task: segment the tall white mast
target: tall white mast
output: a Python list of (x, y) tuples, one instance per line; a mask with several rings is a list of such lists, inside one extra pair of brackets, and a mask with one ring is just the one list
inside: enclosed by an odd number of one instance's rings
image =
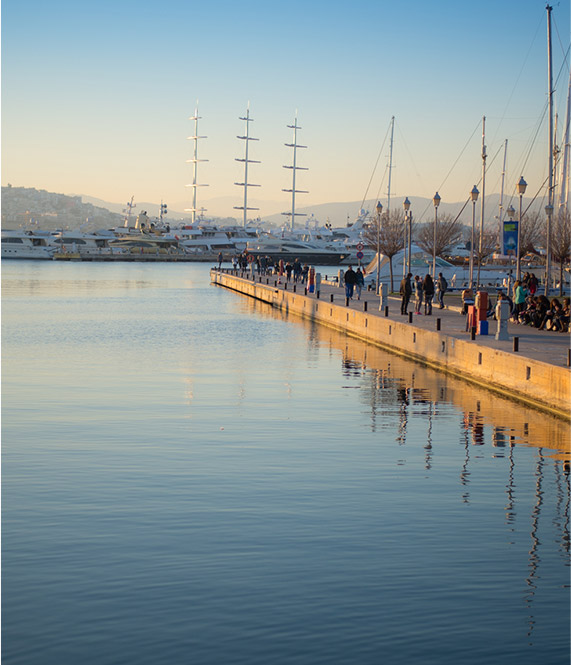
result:
[(498, 238), (500, 246), (500, 250), (502, 250), (503, 244), (503, 230), (504, 208), (503, 203), (504, 193), (504, 189), (506, 170), (507, 148), (508, 144), (508, 140), (506, 138), (504, 148), (504, 154), (503, 167), (501, 177), (501, 188), (499, 206), (499, 233)]
[(393, 147), (394, 127), (394, 123), (396, 117), (392, 116), (391, 121), (391, 136), (390, 140), (389, 161), (388, 181), (387, 204), (387, 216), (390, 212), (391, 190), (392, 161), (393, 157)]
[[(547, 15), (548, 58), (548, 92), (549, 112), (548, 135), (549, 144), (548, 148), (549, 152), (548, 159), (548, 205), (552, 212), (553, 209), (553, 148), (554, 144), (553, 121), (553, 86), (552, 63), (551, 24), (551, 15), (552, 7), (548, 4), (546, 5)], [(551, 214), (548, 213), (547, 218), (546, 241), (546, 260), (545, 283), (545, 295), (547, 296), (549, 292), (549, 285), (551, 273)]]
[(291, 218), (290, 225), (291, 229), (293, 232), (296, 216), (306, 216), (305, 213), (295, 213), (295, 197), (296, 193), (308, 193), (308, 190), (296, 190), (296, 170), (307, 170), (309, 168), (297, 166), (297, 148), (307, 148), (307, 146), (297, 144), (297, 131), (302, 128), (297, 125), (297, 113), (293, 125), (287, 125), (287, 127), (293, 129), (293, 143), (286, 143), (285, 146), (293, 148), (293, 165), (284, 165), (284, 168), (292, 169), (292, 189), (283, 189), (282, 191), (291, 193), (292, 195), (291, 211), (289, 212), (281, 213)]
[(571, 70), (568, 87), (568, 91), (566, 117), (563, 133), (562, 143), (563, 157), (561, 161), (560, 184), (560, 194), (559, 207), (564, 211), (568, 211), (569, 186), (570, 164), (570, 141), (569, 136), (571, 108)]
[(487, 155), (485, 141), (485, 116), (483, 116), (482, 123), (482, 181), (481, 204), (480, 231), (479, 236), (479, 250), (478, 261), (477, 282), (476, 287), (479, 288), (480, 278), (480, 271), (482, 254), (483, 244), (484, 220), (485, 200), (485, 184), (486, 162)]
[(248, 183), (248, 163), (261, 163), (257, 160), (250, 160), (248, 156), (249, 154), (249, 141), (256, 141), (260, 139), (249, 137), (249, 123), (254, 121), (249, 116), (250, 110), (248, 105), (246, 115), (245, 117), (241, 117), (238, 119), (245, 121), (245, 136), (237, 136), (237, 138), (245, 141), (245, 157), (242, 159), (236, 158), (236, 161), (243, 162), (244, 164), (244, 183), (235, 183), (235, 184), (244, 188), (243, 206), (234, 206), (234, 209), (243, 210), (243, 223), (244, 229), (247, 225), (247, 210), (259, 210), (259, 208), (249, 207), (247, 206), (248, 187), (259, 187), (259, 185)]
[(185, 209), (185, 212), (191, 212), (191, 217), (193, 226), (196, 222), (197, 204), (197, 188), (200, 186), (209, 186), (205, 184), (198, 184), (197, 179), (197, 164), (200, 162), (205, 162), (209, 160), (202, 160), (198, 159), (198, 140), (208, 138), (205, 136), (199, 136), (198, 131), (198, 120), (202, 118), (198, 114), (198, 105), (197, 105), (194, 116), (192, 116), (188, 119), (194, 120), (194, 136), (186, 137), (194, 142), (193, 158), (185, 161), (193, 164), (193, 182), (185, 186), (193, 188), (193, 195), (192, 208)]

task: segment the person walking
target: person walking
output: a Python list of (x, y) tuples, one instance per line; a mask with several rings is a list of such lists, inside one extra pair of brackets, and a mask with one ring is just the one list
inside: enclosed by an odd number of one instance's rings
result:
[(415, 275), (414, 280), (415, 304), (415, 314), (420, 315), (421, 313), (420, 309), (421, 309), (423, 298), (423, 285), (422, 281), (418, 275)]
[(406, 316), (407, 312), (408, 306), (412, 292), (412, 288), (411, 281), (412, 273), (409, 272), (401, 281), (400, 285), (401, 305), (401, 314)]
[(448, 285), (446, 280), (440, 271), (437, 282), (437, 286), (439, 306), (440, 309), (444, 309), (444, 296), (447, 290)]
[(357, 278), (356, 274), (353, 270), (351, 265), (349, 265), (347, 270), (344, 275), (344, 281), (345, 285), (346, 297), (349, 301), (352, 299), (355, 286)]
[(222, 252), (219, 252), (218, 257), (218, 268), (220, 269), (223, 261), (223, 257)]
[(364, 285), (364, 275), (359, 266), (355, 274), (355, 280), (356, 278), (355, 285), (355, 290), (357, 294), (357, 299), (360, 300), (361, 292), (362, 289)]
[(432, 302), (434, 295), (434, 283), (430, 274), (426, 274), (423, 284), (424, 310), (425, 315), (431, 315), (432, 311)]

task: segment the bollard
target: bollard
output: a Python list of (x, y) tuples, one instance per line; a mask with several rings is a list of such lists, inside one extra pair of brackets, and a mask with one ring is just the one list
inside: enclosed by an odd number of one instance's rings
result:
[(567, 362), (567, 366), (570, 367), (571, 367), (571, 349), (568, 349)]
[(363, 304), (363, 311), (366, 312), (367, 312), (367, 301), (364, 301)]
[(287, 291), (287, 282), (284, 282), (284, 290)]
[(296, 285), (294, 282), (293, 287), (293, 292), (296, 293)]
[(388, 317), (389, 315), (389, 306), (385, 306), (385, 311), (384, 309), (385, 315), (385, 317)]
[(471, 336), (471, 340), (475, 340), (476, 334), (476, 328), (477, 327), (473, 326), (470, 328)]
[(349, 297), (346, 297), (346, 306), (349, 306)]
[(414, 313), (410, 312), (408, 314), (408, 322), (411, 323), (413, 322), (413, 314)]
[(330, 302), (333, 303), (334, 301), (334, 294), (332, 294), (334, 293), (330, 294)]
[(308, 296), (307, 295), (308, 291), (307, 287), (304, 287), (304, 295)]
[(438, 318), (436, 320), (436, 330), (439, 331), (441, 330), (441, 320), (442, 319)]
[(320, 291), (318, 291), (320, 290), (316, 291), (316, 298), (319, 299), (320, 297)]
[(519, 337), (514, 336), (513, 339), (513, 350), (514, 352), (518, 352), (519, 350)]
[(276, 280), (274, 280), (274, 287), (277, 287), (278, 281)]

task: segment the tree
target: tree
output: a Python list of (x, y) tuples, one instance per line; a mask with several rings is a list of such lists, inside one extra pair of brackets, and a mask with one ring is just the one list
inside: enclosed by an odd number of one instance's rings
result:
[[(463, 238), (463, 226), (459, 219), (449, 214), (443, 214), (438, 219), (436, 231), (436, 256), (440, 256), (448, 251)], [(418, 245), (428, 254), (432, 255), (434, 246), (434, 223), (426, 223), (421, 226), (416, 239)]]
[(536, 252), (536, 246), (543, 241), (545, 230), (545, 223), (542, 214), (536, 211), (523, 214), (520, 223), (520, 241), (519, 254), (520, 258), (529, 252)]
[(569, 262), (569, 256), (571, 248), (571, 232), (570, 215), (569, 211), (564, 208), (560, 208), (558, 212), (553, 215), (551, 227), (551, 253), (554, 260), (559, 263), (559, 295), (563, 296), (563, 280), (564, 264)]
[[(380, 227), (379, 234), (377, 234), (379, 219), (375, 216), (364, 231), (364, 239), (368, 246), (376, 251), (380, 250), (389, 260), (390, 278), (390, 289), (394, 292), (393, 271), (392, 257), (404, 248), (405, 238), (405, 222), (404, 213), (399, 210), (394, 210), (381, 215)], [(379, 241), (379, 247), (376, 246)]]

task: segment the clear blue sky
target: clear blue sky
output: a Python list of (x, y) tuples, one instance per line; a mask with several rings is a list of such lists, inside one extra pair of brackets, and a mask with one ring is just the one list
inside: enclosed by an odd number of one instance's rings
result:
[[(241, 214), (231, 206), (241, 204), (243, 168), (234, 158), (243, 157), (243, 123), (238, 120), (250, 102), (251, 134), (261, 140), (250, 143), (251, 158), (263, 161), (251, 167), (249, 181), (263, 185), (249, 195), (261, 200), (261, 215), (288, 210), (291, 173), (282, 166), (291, 163), (291, 130), (286, 128), (298, 112), (299, 140), (309, 148), (299, 152), (298, 163), (310, 169), (299, 174), (298, 187), (310, 192), (297, 198), (300, 206), (336, 201), (359, 201), (364, 197), (379, 153), (379, 163), (367, 195), (386, 200), (388, 144), (381, 151), (391, 119), (395, 115), (392, 196), (432, 196), (437, 189), (445, 202), (464, 200), (481, 174), (481, 120), (485, 114), (489, 169), (486, 192), (499, 192), (504, 140), (509, 139), (506, 190), (512, 191), (522, 172), (532, 191), (540, 186), (547, 174), (547, 122), (543, 114), (547, 97), (546, 12), (543, 0), (484, 0), (469, 7), (462, 2), (297, 0), (207, 1), (102, 0), (92, 3), (63, 0), (4, 0), (2, 7), (2, 183), (93, 196), (114, 202), (167, 200), (172, 208), (190, 207), (192, 170), (185, 160), (192, 156), (192, 116), (198, 99), (201, 134), (209, 137), (199, 143), (199, 157), (210, 160), (199, 167), (199, 181), (210, 186), (199, 189), (199, 201), (213, 214)], [(553, 46), (557, 109), (563, 126), (569, 76), (570, 2), (553, 3)]]

